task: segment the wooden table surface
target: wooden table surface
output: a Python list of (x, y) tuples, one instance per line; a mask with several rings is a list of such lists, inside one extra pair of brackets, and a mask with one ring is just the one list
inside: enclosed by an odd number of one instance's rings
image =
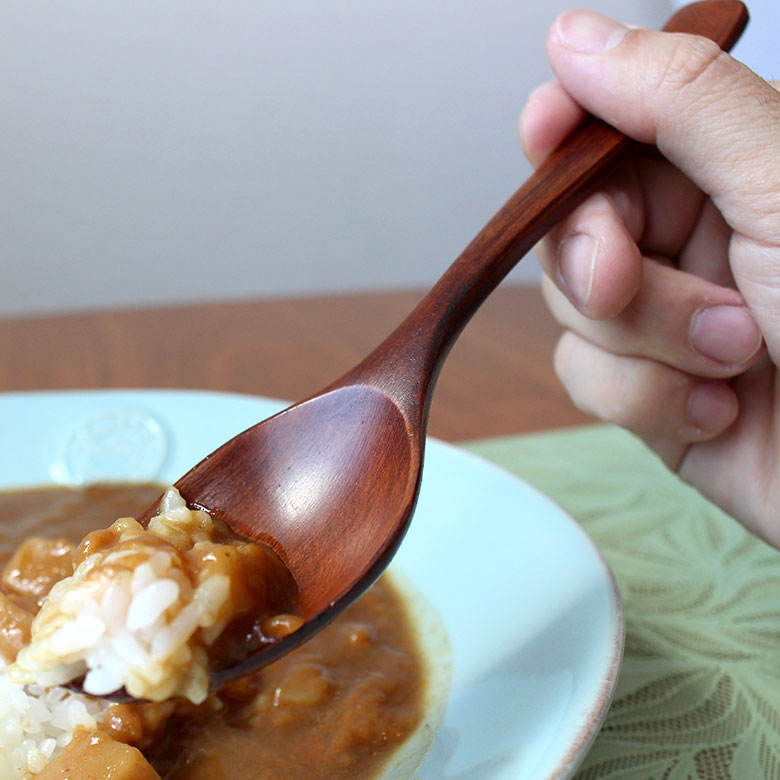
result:
[[(422, 291), (378, 293), (220, 303), (22, 317), (0, 319), (0, 391), (99, 388), (191, 388), (248, 393), (292, 400), (302, 399), (338, 377), (376, 346), (410, 311), (422, 295)], [(552, 369), (552, 352), (559, 331), (546, 310), (537, 287), (503, 286), (494, 293), (465, 330), (444, 367), (431, 410), (429, 434), (452, 441), (543, 430), (591, 421), (571, 405)]]

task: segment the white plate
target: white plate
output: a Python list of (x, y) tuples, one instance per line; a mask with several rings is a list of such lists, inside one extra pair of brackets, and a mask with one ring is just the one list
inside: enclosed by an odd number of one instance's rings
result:
[[(416, 515), (394, 563), (439, 610), (450, 635), (453, 671), (451, 693), (443, 725), (418, 774), (421, 780), (557, 780), (571, 776), (595, 736), (613, 693), (622, 654), (623, 612), (613, 577), (595, 546), (577, 524), (547, 498), (513, 476), (457, 448), (433, 440), (428, 443), (422, 488)], [(255, 397), (184, 391), (89, 391), (0, 395), (0, 484), (10, 487), (98, 479), (157, 479), (172, 481), (225, 440), (281, 408), (281, 402)]]

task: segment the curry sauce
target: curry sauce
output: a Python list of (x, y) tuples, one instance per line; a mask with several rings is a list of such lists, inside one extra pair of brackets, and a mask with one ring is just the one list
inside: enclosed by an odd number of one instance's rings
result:
[[(394, 750), (415, 730), (422, 718), (423, 665), (402, 600), (388, 579), (382, 578), (367, 594), (313, 639), (273, 664), (234, 683), (199, 706), (187, 702), (143, 705), (111, 705), (94, 745), (106, 739), (140, 749), (144, 766), (129, 780), (157, 775), (167, 780), (217, 780), (239, 778), (250, 780), (348, 780), (374, 777)], [(8, 595), (9, 608), (34, 612), (50, 585), (73, 571), (67, 553), (87, 532), (110, 525), (117, 517), (137, 515), (160, 495), (159, 485), (116, 485), (80, 489), (48, 488), (0, 492), (0, 562), (5, 568), (0, 579), (0, 593)], [(20, 565), (20, 553), (29, 537), (47, 538), (39, 555)], [(23, 621), (6, 625), (20, 626), (21, 633), (4, 630), (0, 614), (0, 650), (23, 640)], [(81, 780), (77, 769), (70, 765), (66, 774), (57, 774), (54, 759), (50, 776)]]

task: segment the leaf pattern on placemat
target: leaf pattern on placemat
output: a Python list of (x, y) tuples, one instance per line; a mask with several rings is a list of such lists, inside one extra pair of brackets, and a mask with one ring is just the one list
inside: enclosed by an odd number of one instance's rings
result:
[(612, 426), (599, 425), (557, 432), (468, 443), (467, 448), (512, 471), (544, 492), (576, 518), (599, 546), (613, 570), (625, 602), (626, 628), (625, 656), (614, 699), (596, 741), (574, 778), (581, 780), (780, 780), (780, 553), (754, 537), (670, 473), (636, 438)]

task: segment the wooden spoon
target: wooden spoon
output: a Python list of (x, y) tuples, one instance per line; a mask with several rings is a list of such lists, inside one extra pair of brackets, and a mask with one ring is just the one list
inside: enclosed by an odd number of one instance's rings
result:
[[(246, 430), (211, 454), (175, 483), (186, 501), (224, 519), (237, 535), (271, 546), (286, 564), (299, 586), (301, 615), (307, 621), (297, 632), (248, 656), (242, 664), (213, 673), (213, 688), (269, 663), (308, 639), (364, 592), (389, 564), (408, 527), (419, 491), (426, 425), (434, 385), (448, 351), (472, 315), (511, 269), (555, 223), (586, 196), (602, 171), (626, 151), (631, 141), (602, 122), (590, 117), (567, 139), (494, 216), (414, 310), (381, 345), (344, 376), (315, 395)], [(681, 9), (663, 29), (704, 35), (727, 49), (738, 39), (748, 19), (745, 7), (735, 0), (706, 0)]]

